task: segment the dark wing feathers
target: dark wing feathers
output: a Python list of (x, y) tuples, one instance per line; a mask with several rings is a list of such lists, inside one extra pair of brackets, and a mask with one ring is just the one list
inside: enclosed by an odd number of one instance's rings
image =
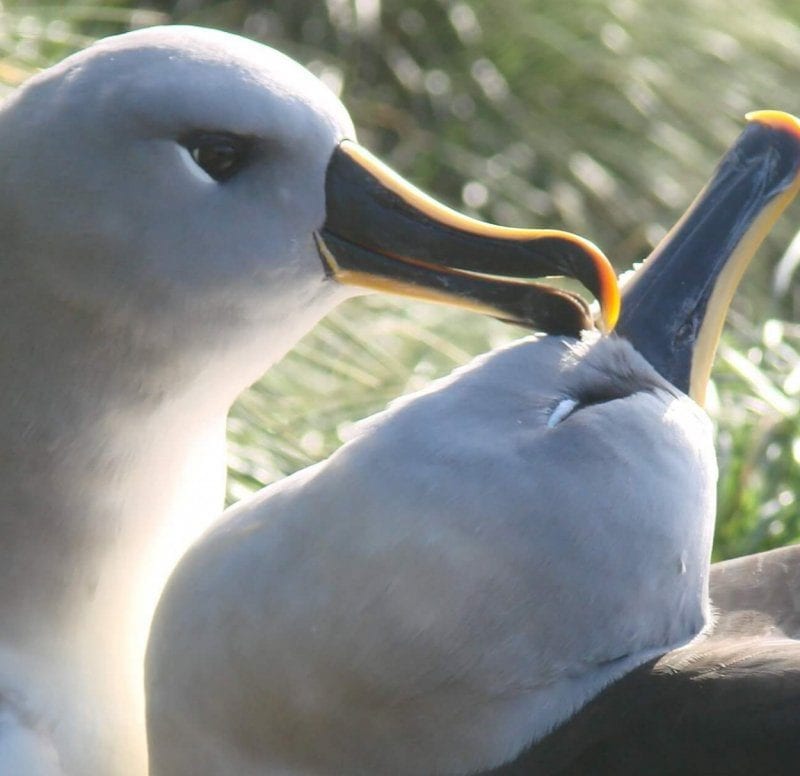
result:
[[(800, 639), (800, 544), (719, 563), (712, 566), (711, 586), (713, 602), (719, 613), (718, 622), (714, 632), (735, 633), (743, 627), (754, 636), (758, 625), (791, 638)], [(738, 621), (737, 617), (753, 617), (753, 623)]]

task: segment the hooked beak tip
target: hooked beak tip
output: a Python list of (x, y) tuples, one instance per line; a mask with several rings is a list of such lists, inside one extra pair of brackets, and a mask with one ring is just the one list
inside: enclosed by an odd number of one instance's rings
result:
[(600, 324), (604, 333), (611, 333), (614, 329), (621, 313), (621, 295), (616, 274), (613, 267), (603, 252), (589, 240), (583, 240), (590, 255), (592, 255), (597, 269), (598, 283), (597, 297), (600, 308)]

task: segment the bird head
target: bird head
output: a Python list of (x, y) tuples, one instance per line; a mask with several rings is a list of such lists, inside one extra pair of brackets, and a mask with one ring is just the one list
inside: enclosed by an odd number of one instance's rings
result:
[(298, 63), (267, 47), (224, 32), (187, 27), (163, 27), (143, 30), (103, 40), (28, 81), (0, 110), (0, 222), (6, 261), (0, 272), (13, 283), (19, 302), (51, 316), (50, 330), (59, 330), (78, 317), (91, 322), (86, 329), (109, 339), (119, 332), (131, 357), (146, 351), (170, 363), (183, 356), (214, 363), (216, 373), (236, 374), (234, 393), (256, 378), (336, 303), (353, 294), (376, 289), (452, 304), (554, 332), (575, 334), (593, 323), (586, 304), (576, 295), (529, 282), (535, 276), (561, 274), (576, 277), (601, 299), (605, 324), (612, 327), (619, 307), (614, 273), (604, 255), (587, 240), (564, 232), (500, 228), (467, 218), (425, 196), (358, 146), (348, 112), (325, 86)]

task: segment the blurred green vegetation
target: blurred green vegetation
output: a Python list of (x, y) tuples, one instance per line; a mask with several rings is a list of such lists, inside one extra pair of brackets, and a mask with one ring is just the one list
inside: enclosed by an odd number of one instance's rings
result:
[[(799, 113), (800, 5), (762, 0), (576, 0), (345, 0), (207, 1), (87, 2), (50, 5), (10, 0), (0, 14), (0, 80), (10, 89), (28, 74), (102, 35), (158, 23), (193, 23), (237, 31), (281, 49), (305, 64), (342, 97), (355, 119), (362, 142), (419, 185), (471, 214), (505, 224), (564, 228), (580, 232), (602, 246), (621, 272), (645, 256), (699, 191), (718, 158), (740, 131), (746, 111), (769, 107)], [(470, 315), (373, 297), (352, 301), (333, 314), (236, 405), (230, 420), (231, 499), (323, 457), (342, 442), (352, 422), (496, 344), (520, 335), (518, 330)], [(737, 296), (718, 359), (708, 408), (717, 425), (721, 472), (717, 559), (800, 540), (800, 397), (800, 282), (792, 282), (800, 244), (785, 252), (800, 223), (800, 209), (794, 205), (764, 246)]]

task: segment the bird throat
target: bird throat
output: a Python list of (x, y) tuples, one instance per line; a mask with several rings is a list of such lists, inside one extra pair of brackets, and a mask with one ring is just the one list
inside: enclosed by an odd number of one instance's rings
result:
[[(182, 553), (222, 509), (225, 471), (224, 403), (214, 413), (183, 395), (173, 402), (166, 396), (156, 412), (149, 396), (138, 405), (130, 399), (137, 391), (105, 385), (87, 401), (83, 379), (66, 384), (58, 379), (61, 366), (55, 356), (49, 362), (54, 371), (51, 391), (6, 393), (0, 414), (0, 449), (4, 449), (0, 481), (3, 542), (0, 551), (3, 580), (0, 605), (0, 694), (16, 703), (17, 713), (53, 742), (66, 774), (92, 772), (112, 776), (141, 776), (146, 770), (142, 665), (150, 619), (166, 579)], [(49, 382), (20, 375), (20, 382), (40, 386)], [(98, 385), (109, 376), (96, 374)]]

